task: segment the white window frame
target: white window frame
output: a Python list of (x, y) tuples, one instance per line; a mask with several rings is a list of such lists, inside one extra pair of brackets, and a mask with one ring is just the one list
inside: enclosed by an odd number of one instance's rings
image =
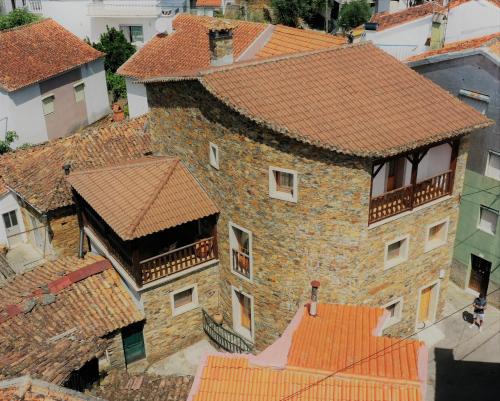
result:
[[(172, 312), (172, 316), (177, 316), (197, 308), (199, 307), (198, 293), (198, 289), (197, 284), (191, 284), (171, 292), (170, 295), (171, 304)], [(192, 302), (177, 308), (175, 307), (174, 296), (179, 293), (191, 289), (192, 289)]]
[[(408, 259), (410, 242), (410, 235), (405, 235), (394, 239), (385, 243), (384, 258), (384, 269), (389, 269), (394, 267), (404, 262)], [(406, 246), (404, 246), (403, 252), (403, 256), (390, 260), (388, 260), (388, 251), (389, 245), (393, 244), (399, 241), (405, 241)]]
[[(449, 217), (436, 222), (435, 222), (426, 226), (426, 234), (425, 247), (424, 252), (428, 252), (432, 250), (442, 246), (446, 244), (448, 240), (449, 225), (450, 221)], [(431, 228), (441, 224), (445, 224), (444, 231), (444, 240), (438, 241), (433, 241), (429, 239), (430, 233)]]
[(490, 168), (490, 164), (491, 156), (494, 155), (499, 158), (500, 158), (500, 153), (496, 151), (492, 150), (488, 150), (488, 156), (485, 171), (484, 175), (487, 177), (497, 180), (499, 180), (500, 179), (495, 177), (491, 175), (490, 174), (489, 172)]
[[(251, 231), (240, 226), (230, 221), (228, 225), (229, 225), (229, 253), (231, 272), (241, 279), (251, 282), (253, 282), (253, 236)], [(232, 241), (233, 235), (233, 231), (232, 233), (233, 228), (240, 230), (248, 234), (249, 238), (249, 277), (244, 276), (235, 270), (233, 264), (233, 255), (232, 257), (233, 245)]]
[[(493, 209), (483, 205), (480, 205), (478, 218), (477, 227), (479, 230), (487, 234), (495, 236), (498, 231), (498, 223), (500, 219), (500, 211)], [(494, 232), (488, 231), (482, 228), (481, 225), (481, 220), (482, 210), (484, 209), (492, 213), (496, 214), (497, 218), (496, 221), (495, 230)]]
[(219, 149), (217, 145), (211, 142), (209, 142), (209, 162), (212, 167), (218, 170), (219, 170)]
[[(80, 81), (74, 84), (73, 83), (73, 88), (75, 100), (76, 103), (84, 102), (86, 98), (85, 97), (85, 83), (84, 81)], [(83, 97), (80, 99), (77, 98), (77, 92), (76, 88), (80, 86), (82, 86), (83, 90)]]
[[(255, 331), (254, 298), (253, 296), (243, 291), (239, 288), (232, 286), (231, 287), (232, 312), (233, 316), (233, 330), (244, 338), (254, 343), (255, 335)], [(241, 326), (241, 311), (239, 301), (236, 293), (239, 293), (246, 297), (250, 299), (251, 325), (251, 333), (245, 328)]]
[[(273, 166), (269, 166), (269, 196), (272, 198), (292, 202), (297, 203), (298, 199), (298, 172), (294, 170), (287, 169)], [(276, 180), (274, 172), (280, 172), (290, 174), (293, 176), (293, 185), (292, 194), (287, 193), (278, 191), (277, 186)]]
[[(41, 99), (43, 114), (45, 116), (56, 113), (55, 112), (55, 96), (52, 92), (51, 94), (44, 95)], [(52, 105), (52, 111), (48, 112), (46, 112), (46, 108), (44, 102), (44, 101), (49, 98), (53, 98)]]
[(402, 320), (403, 302), (403, 297), (400, 297), (393, 299), (381, 307), (385, 309), (384, 310), (388, 307), (392, 305), (397, 303), (399, 305), (396, 308), (395, 312), (396, 316), (387, 318), (384, 324), (384, 329), (385, 329), (394, 325), (398, 323)]

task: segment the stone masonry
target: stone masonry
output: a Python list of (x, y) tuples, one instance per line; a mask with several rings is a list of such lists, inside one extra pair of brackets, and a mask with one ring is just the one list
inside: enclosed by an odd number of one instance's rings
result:
[[(453, 195), (372, 227), (368, 227), (371, 160), (347, 156), (313, 147), (285, 137), (255, 124), (229, 109), (205, 91), (198, 82), (183, 81), (148, 85), (148, 97), (152, 111), (150, 121), (157, 153), (179, 157), (207, 191), (221, 210), (217, 229), (220, 259), (220, 307), (228, 324), (232, 322), (231, 286), (251, 295), (254, 301), (255, 346), (259, 350), (270, 344), (281, 334), (300, 304), (309, 298), (311, 279), (321, 280), (319, 298), (321, 302), (353, 303), (381, 306), (396, 298), (403, 297), (402, 321), (386, 331), (390, 334), (406, 334), (414, 331), (420, 287), (437, 282), (440, 289), (436, 309), (438, 318), (442, 307), (442, 292), (448, 284), (452, 246), (455, 238), (458, 198), (461, 191), (469, 141), (462, 139), (460, 149)], [(231, 272), (228, 231), (229, 221), (252, 231), (253, 280), (249, 281)], [(270, 165), (298, 171), (298, 203), (269, 198), (268, 173)], [(384, 271), (384, 251), (386, 242), (404, 235), (410, 235), (409, 260)], [(450, 219), (447, 244), (429, 252), (424, 252), (426, 225), (446, 218)], [(216, 144), (220, 152), (219, 171), (209, 165), (209, 142)], [(166, 330), (148, 333), (149, 341), (176, 342), (163, 336)], [(438, 278), (441, 268), (445, 271), (444, 278)]]

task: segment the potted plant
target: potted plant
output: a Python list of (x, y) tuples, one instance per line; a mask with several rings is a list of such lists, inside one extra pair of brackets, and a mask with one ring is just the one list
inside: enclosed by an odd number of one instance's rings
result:
[(218, 325), (222, 325), (223, 321), (223, 314), (220, 312), (216, 312), (213, 316), (213, 318), (214, 322)]

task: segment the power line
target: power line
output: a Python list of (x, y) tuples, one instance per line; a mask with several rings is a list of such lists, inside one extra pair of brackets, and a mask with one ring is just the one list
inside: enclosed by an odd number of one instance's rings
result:
[[(472, 302), (458, 309), (426, 327), (398, 340), (394, 343), (377, 351), (346, 366), (337, 370), (291, 394), (280, 399), (279, 401), (286, 401), (290, 400), (308, 390), (313, 387), (318, 385), (323, 382), (339, 373), (364, 361), (371, 358), (376, 355), (387, 350), (404, 341), (405, 341), (429, 328), (434, 326), (440, 323), (446, 319), (471, 306), (474, 303)], [(500, 288), (497, 288), (486, 295), (488, 296), (500, 290)]]

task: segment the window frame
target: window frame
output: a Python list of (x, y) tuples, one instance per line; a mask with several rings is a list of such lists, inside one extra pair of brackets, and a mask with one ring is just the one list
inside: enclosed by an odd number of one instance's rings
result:
[[(497, 234), (499, 221), (500, 211), (491, 208), (484, 205), (480, 204), (479, 211), (477, 226), (477, 229), (487, 234), (495, 236)], [(494, 232), (491, 232), (486, 230), (481, 227), (481, 221), (482, 211), (483, 209), (490, 212), (494, 214), (496, 214), (496, 222)]]
[[(275, 199), (296, 203), (298, 202), (298, 171), (274, 166), (269, 166), (269, 170), (268, 174), (269, 178), (269, 197)], [(276, 181), (275, 172), (283, 173), (292, 175), (293, 179), (292, 194), (287, 193), (277, 190), (278, 185)]]
[(488, 155), (485, 170), (484, 175), (489, 178), (499, 181), (500, 181), (500, 177), (497, 178), (491, 175), (489, 175), (490, 164), (491, 156), (494, 155), (500, 159), (500, 152), (494, 151), (496, 150), (489, 149), (488, 151)]
[[(408, 260), (410, 241), (410, 235), (408, 234), (393, 239), (393, 240), (385, 242), (384, 251), (384, 270), (392, 268)], [(403, 252), (404, 252), (404, 255), (394, 259), (388, 259), (388, 250), (389, 246), (395, 243), (401, 241), (405, 244)]]
[[(231, 286), (231, 291), (232, 317), (232, 327), (235, 332), (253, 343), (255, 339), (255, 317), (254, 306), (255, 304), (253, 296), (234, 286)], [(250, 332), (245, 328), (241, 324), (241, 310), (238, 318), (236, 318), (237, 314), (235, 313), (235, 309), (239, 306), (239, 302), (237, 292), (250, 300), (250, 311), (251, 325)]]
[[(2, 217), (3, 223), (6, 229), (9, 229), (16, 226), (19, 226), (19, 221), (16, 210), (15, 208), (14, 210), (8, 211), (4, 213), (2, 213)], [(12, 216), (14, 216), (15, 220), (16, 220), (16, 224), (13, 224), (13, 220)], [(7, 215), (9, 222), (8, 220), (9, 225), (8, 226), (6, 217)]]
[[(209, 142), (209, 162), (212, 167), (218, 170), (219, 170), (219, 146), (211, 142)], [(214, 156), (213, 150), (215, 150), (215, 154)]]
[[(231, 221), (228, 223), (229, 229), (229, 252), (230, 264), (231, 272), (241, 279), (246, 280), (253, 283), (253, 235), (251, 231), (240, 226)], [(248, 256), (249, 258), (249, 278), (234, 269), (232, 251), (233, 253), (233, 236), (232, 232), (233, 228), (235, 228), (249, 235), (249, 239), (248, 244), (249, 250)]]
[[(175, 290), (170, 293), (170, 297), (172, 313), (172, 316), (177, 316), (197, 308), (199, 307), (198, 289), (197, 284), (191, 284)], [(176, 295), (190, 289), (192, 289), (192, 302), (189, 303), (176, 308), (175, 305), (175, 295)]]
[(382, 307), (385, 311), (390, 306), (396, 304), (400, 305), (395, 307), (397, 308), (394, 314), (398, 315), (394, 317), (389, 317), (385, 320), (383, 329), (389, 328), (390, 327), (400, 322), (401, 322), (403, 313), (403, 307), (404, 303), (403, 301), (403, 297), (399, 297), (393, 299), (382, 306)]
[[(450, 222), (450, 218), (449, 217), (430, 224), (426, 226), (426, 236), (425, 243), (424, 252), (428, 252), (444, 245), (448, 242), (449, 226)], [(430, 230), (434, 227), (445, 223), (444, 231), (444, 235), (443, 233), (444, 239), (441, 241), (434, 241), (430, 240)]]
[[(73, 89), (75, 101), (77, 103), (85, 102), (86, 98), (85, 93), (85, 83), (84, 81), (80, 81), (74, 84), (73, 85)], [(78, 99), (77, 94), (77, 87), (79, 87), (82, 86), (82, 97), (79, 101)]]
[[(52, 94), (48, 94), (41, 97), (42, 109), (44, 117), (45, 116), (50, 115), (55, 113), (55, 94), (51, 93)], [(43, 102), (48, 99), (51, 98), (53, 99), (51, 105), (52, 103), (52, 111), (48, 112), (46, 112), (46, 104)]]

